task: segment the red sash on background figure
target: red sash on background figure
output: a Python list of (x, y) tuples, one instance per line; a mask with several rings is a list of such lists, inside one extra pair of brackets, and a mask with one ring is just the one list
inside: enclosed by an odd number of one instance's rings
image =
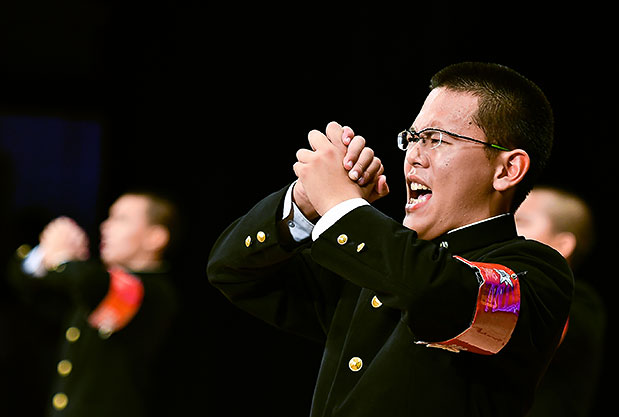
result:
[(144, 292), (144, 288), (140, 278), (125, 271), (119, 268), (109, 269), (110, 279), (110, 285), (107, 295), (89, 316), (88, 321), (90, 325), (98, 330), (101, 337), (106, 338), (127, 325), (133, 318), (138, 311), (142, 303)]

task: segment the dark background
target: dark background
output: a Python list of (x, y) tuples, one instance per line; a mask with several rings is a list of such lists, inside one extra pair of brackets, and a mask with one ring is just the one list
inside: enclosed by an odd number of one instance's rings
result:
[[(331, 119), (350, 126), (366, 138), (385, 164), (392, 194), (376, 204), (395, 219), (403, 215), (402, 155), (395, 147), (395, 134), (411, 123), (427, 94), (430, 76), (446, 65), (467, 59), (503, 63), (527, 76), (544, 90), (556, 113), (555, 151), (543, 182), (563, 186), (582, 195), (594, 209), (598, 242), (584, 274), (602, 294), (609, 310), (609, 335), (614, 329), (613, 295), (617, 290), (613, 261), (617, 228), (614, 204), (617, 129), (616, 38), (610, 11), (590, 2), (573, 9), (565, 3), (553, 8), (541, 3), (470, 2), (378, 4), (367, 6), (322, 5), (307, 3), (283, 6), (250, 5), (210, 6), (196, 2), (107, 2), (68, 0), (50, 2), (31, 0), (0, 4), (0, 115), (93, 123), (100, 128), (99, 148), (88, 153), (98, 170), (96, 197), (92, 197), (92, 186), (77, 179), (73, 187), (59, 189), (55, 200), (42, 199), (35, 209), (18, 205), (14, 198), (21, 183), (9, 161), (3, 165), (3, 221), (7, 228), (2, 245), (7, 254), (24, 241), (33, 242), (46, 221), (68, 210), (97, 242), (99, 225), (112, 201), (130, 186), (158, 187), (178, 198), (187, 227), (181, 257), (182, 273), (177, 282), (182, 298), (182, 318), (174, 333), (174, 346), (161, 368), (171, 382), (161, 403), (175, 414), (213, 415), (211, 410), (228, 410), (218, 415), (241, 415), (261, 410), (270, 415), (307, 415), (322, 347), (275, 330), (234, 308), (207, 283), (205, 270), (210, 247), (223, 228), (265, 195), (293, 181), (294, 152), (305, 145), (309, 129), (323, 129)], [(22, 374), (1, 372), (13, 409), (33, 410), (39, 400), (34, 375), (38, 368), (26, 360)], [(600, 411), (607, 405), (615, 362), (608, 341), (605, 368), (598, 397)], [(19, 352), (37, 355), (51, 347), (2, 335), (3, 360), (15, 351), (12, 345), (29, 346)], [(2, 311), (12, 321), (20, 307), (3, 284)], [(42, 178), (54, 178), (60, 173), (34, 163), (26, 168)], [(31, 195), (49, 196), (49, 188), (32, 186)]]

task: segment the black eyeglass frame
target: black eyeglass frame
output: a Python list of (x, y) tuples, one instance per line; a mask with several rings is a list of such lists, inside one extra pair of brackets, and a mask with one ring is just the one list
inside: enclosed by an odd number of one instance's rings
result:
[[(484, 142), (476, 139), (451, 132), (437, 128), (430, 127), (422, 129), (418, 132), (410, 128), (406, 129), (398, 134), (398, 147), (403, 150), (406, 151), (408, 147), (402, 148), (403, 142), (405, 140), (409, 143), (413, 142), (417, 143), (421, 139), (420, 134), (430, 130), (435, 131), (457, 138), (479, 143), (497, 150), (504, 151), (511, 151), (507, 148), (493, 143)], [(404, 133), (408, 133), (414, 140), (408, 140), (408, 137), (403, 137)]]

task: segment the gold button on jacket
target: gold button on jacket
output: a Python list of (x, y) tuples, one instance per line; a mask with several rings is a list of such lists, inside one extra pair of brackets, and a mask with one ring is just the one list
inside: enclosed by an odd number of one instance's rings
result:
[(256, 236), (257, 240), (261, 243), (265, 241), (266, 237), (266, 236), (265, 232), (261, 231), (259, 231)]
[(66, 331), (65, 336), (67, 341), (72, 342), (73, 342), (77, 341), (80, 337), (81, 333), (79, 328), (75, 327), (69, 327)]
[(55, 409), (59, 411), (65, 409), (68, 404), (68, 397), (65, 393), (59, 392), (54, 395), (52, 399), (52, 404)]
[(58, 361), (57, 368), (58, 374), (62, 376), (66, 376), (70, 374), (72, 370), (73, 366), (70, 360), (64, 359), (59, 362)]
[(354, 357), (350, 359), (349, 363), (349, 367), (353, 372), (357, 372), (358, 371), (362, 368), (363, 364), (363, 362), (361, 358), (357, 357)]
[(381, 307), (382, 306), (382, 302), (379, 300), (377, 296), (374, 296), (371, 301), (371, 303), (372, 307), (377, 308)]

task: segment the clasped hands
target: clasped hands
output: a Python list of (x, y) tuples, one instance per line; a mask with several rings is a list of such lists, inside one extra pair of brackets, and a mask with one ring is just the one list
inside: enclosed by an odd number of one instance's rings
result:
[(332, 122), (327, 125), (325, 134), (317, 130), (309, 131), (308, 138), (311, 149), (301, 149), (297, 151), (297, 161), (293, 167), (295, 173), (299, 180), (293, 190), (293, 198), (298, 207), (309, 220), (322, 215), (331, 208), (346, 200), (354, 198), (362, 198), (371, 202), (387, 195), (389, 191), (382, 163), (371, 148), (365, 146), (365, 139), (360, 136), (355, 136), (352, 128), (340, 126), (337, 122)]
[(48, 270), (52, 269), (60, 263), (77, 260), (85, 260), (89, 258), (89, 243), (87, 235), (84, 231), (74, 220), (63, 216), (51, 221), (44, 229), (39, 237), (39, 245), (43, 253), (42, 263), (44, 267)]

